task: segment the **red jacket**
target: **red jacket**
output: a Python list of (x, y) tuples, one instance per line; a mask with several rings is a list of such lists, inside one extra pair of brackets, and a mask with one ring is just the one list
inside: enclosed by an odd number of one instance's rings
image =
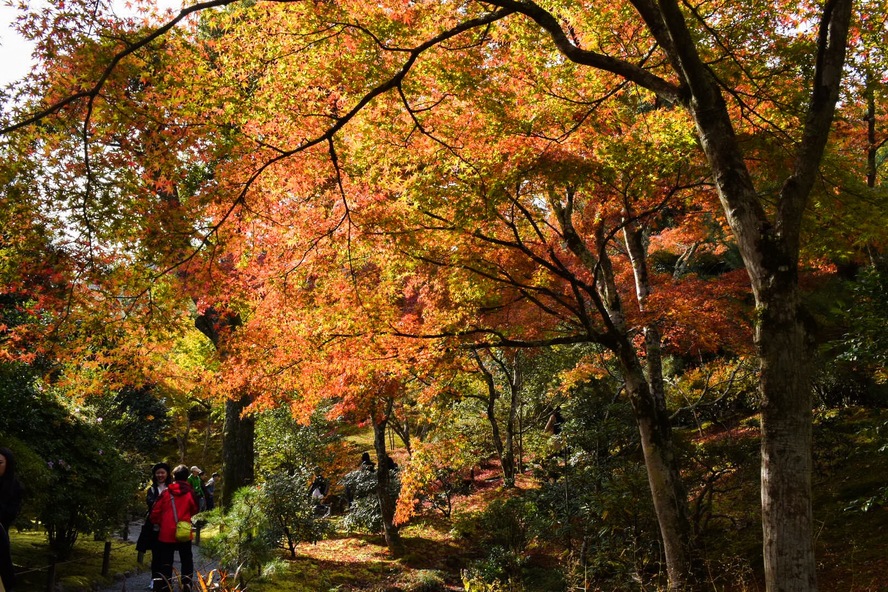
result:
[(165, 543), (178, 543), (175, 536), (176, 524), (173, 513), (170, 495), (174, 495), (178, 521), (190, 521), (193, 515), (197, 514), (199, 510), (192, 488), (187, 482), (177, 481), (168, 486), (155, 503), (151, 510), (150, 519), (153, 524), (160, 524), (160, 529), (158, 535), (158, 541)]

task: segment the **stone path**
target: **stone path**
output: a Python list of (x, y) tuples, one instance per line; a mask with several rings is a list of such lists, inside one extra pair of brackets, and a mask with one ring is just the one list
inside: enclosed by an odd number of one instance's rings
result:
[[(145, 554), (144, 570), (130, 575), (123, 579), (118, 580), (109, 586), (97, 592), (142, 592), (147, 590), (151, 579), (150, 568), (150, 552)], [(200, 551), (200, 547), (192, 544), (195, 570), (202, 574), (206, 574), (217, 567), (216, 563), (212, 560), (203, 556)], [(135, 522), (130, 525), (128, 540), (135, 543), (138, 537), (141, 527), (141, 522)], [(173, 568), (179, 568), (178, 555)], [(134, 546), (131, 552), (136, 553)]]

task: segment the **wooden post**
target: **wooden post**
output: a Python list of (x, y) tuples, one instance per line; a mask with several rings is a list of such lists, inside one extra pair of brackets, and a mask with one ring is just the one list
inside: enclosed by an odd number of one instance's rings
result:
[(53, 592), (55, 588), (56, 566), (56, 557), (54, 553), (49, 556), (49, 565), (47, 571), (47, 586), (46, 588), (47, 592)]
[(107, 577), (109, 571), (110, 561), (111, 547), (112, 545), (110, 540), (106, 540), (104, 546), (103, 558), (101, 574), (103, 577)]

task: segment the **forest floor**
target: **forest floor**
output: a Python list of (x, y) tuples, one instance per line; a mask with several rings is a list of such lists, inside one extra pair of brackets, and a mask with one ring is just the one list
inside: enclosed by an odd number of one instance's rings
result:
[[(466, 534), (473, 531), (466, 525), (493, 500), (508, 496), (522, 496), (539, 485), (529, 473), (519, 476), (515, 490), (503, 490), (496, 465), (489, 462), (476, 471), (470, 494), (455, 498), (453, 514), (449, 519), (429, 509), (400, 530), (407, 552), (397, 560), (389, 555), (382, 536), (344, 533), (336, 516), (330, 518), (335, 534), (316, 544), (300, 544), (296, 559), (286, 559), (281, 570), (266, 579), (254, 578), (246, 583), (251, 592), (436, 592), (464, 590), (460, 573), (490, 551)], [(819, 589), (826, 592), (888, 592), (888, 411), (847, 409), (818, 415), (815, 431), (814, 515)], [(761, 557), (756, 458), (750, 458), (744, 473), (740, 471), (734, 487), (727, 488), (720, 505), (735, 512), (730, 527), (724, 527), (719, 536), (707, 538), (706, 556), (719, 556), (719, 571), (709, 567), (710, 579), (704, 589), (721, 592), (764, 592), (760, 570)], [(99, 578), (102, 542), (87, 541), (77, 542), (82, 558), (61, 566), (56, 592), (102, 591), (111, 592), (144, 590), (147, 579), (143, 566), (136, 565), (132, 542), (115, 540), (111, 570), (116, 577)], [(521, 587), (505, 588), (517, 592), (555, 592), (565, 589), (560, 572), (564, 564), (564, 551), (533, 543), (527, 549)], [(741, 428), (702, 430), (696, 440), (706, 446), (745, 439), (750, 450), (756, 450), (757, 432), (752, 421)], [(45, 562), (36, 533), (13, 532), (13, 555), (17, 565), (34, 566)], [(590, 580), (589, 586), (569, 589), (595, 591), (633, 590), (652, 592), (657, 588), (631, 581), (596, 584)], [(41, 592), (46, 590), (46, 574), (29, 568), (15, 592)]]
[[(814, 515), (819, 589), (826, 592), (888, 592), (888, 410), (847, 409), (818, 414), (815, 429)], [(430, 509), (401, 530), (408, 553), (397, 560), (390, 557), (381, 536), (338, 534), (316, 544), (300, 544), (297, 558), (288, 562), (289, 570), (266, 583), (255, 582), (251, 587), (255, 592), (362, 591), (378, 592), (452, 590), (463, 590), (460, 572), (484, 556), (487, 550), (463, 535), (468, 529), (459, 524), (484, 509), (491, 500), (507, 495), (517, 495), (539, 486), (529, 473), (519, 477), (515, 491), (507, 492), (502, 489), (497, 466), (491, 462), (476, 474), (470, 495), (455, 498), (453, 516), (448, 519)], [(722, 556), (723, 573), (711, 575), (705, 589), (722, 592), (764, 592), (761, 570), (761, 538), (758, 513), (758, 460), (753, 457), (731, 492), (721, 502), (739, 515), (748, 514), (718, 536), (708, 540), (707, 554)], [(527, 592), (557, 592), (559, 579), (544, 575), (561, 570), (565, 553), (547, 546), (531, 544), (528, 549), (523, 585), (512, 590)], [(705, 445), (745, 439), (751, 450), (758, 450), (758, 432), (753, 421), (729, 430), (711, 428), (694, 439)], [(585, 591), (654, 590), (629, 580), (616, 587), (615, 583), (589, 584)]]

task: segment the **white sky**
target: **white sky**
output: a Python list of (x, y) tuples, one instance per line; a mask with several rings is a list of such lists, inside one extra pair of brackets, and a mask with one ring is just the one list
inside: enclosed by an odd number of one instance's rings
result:
[(16, 80), (24, 76), (29, 72), (31, 64), (31, 47), (10, 27), (18, 12), (11, 7), (0, 4), (0, 87)]
[[(32, 63), (31, 55), (32, 48), (11, 26), (18, 13), (16, 9), (5, 5), (4, 0), (0, 0), (0, 86), (4, 86), (21, 78), (29, 73)], [(157, 0), (158, 8), (171, 8), (177, 12), (183, 5), (183, 0)], [(111, 0), (117, 14), (125, 14), (132, 11), (124, 6), (128, 0)], [(33, 0), (30, 3), (32, 7), (40, 3)], [(193, 3), (186, 0), (187, 5)]]

